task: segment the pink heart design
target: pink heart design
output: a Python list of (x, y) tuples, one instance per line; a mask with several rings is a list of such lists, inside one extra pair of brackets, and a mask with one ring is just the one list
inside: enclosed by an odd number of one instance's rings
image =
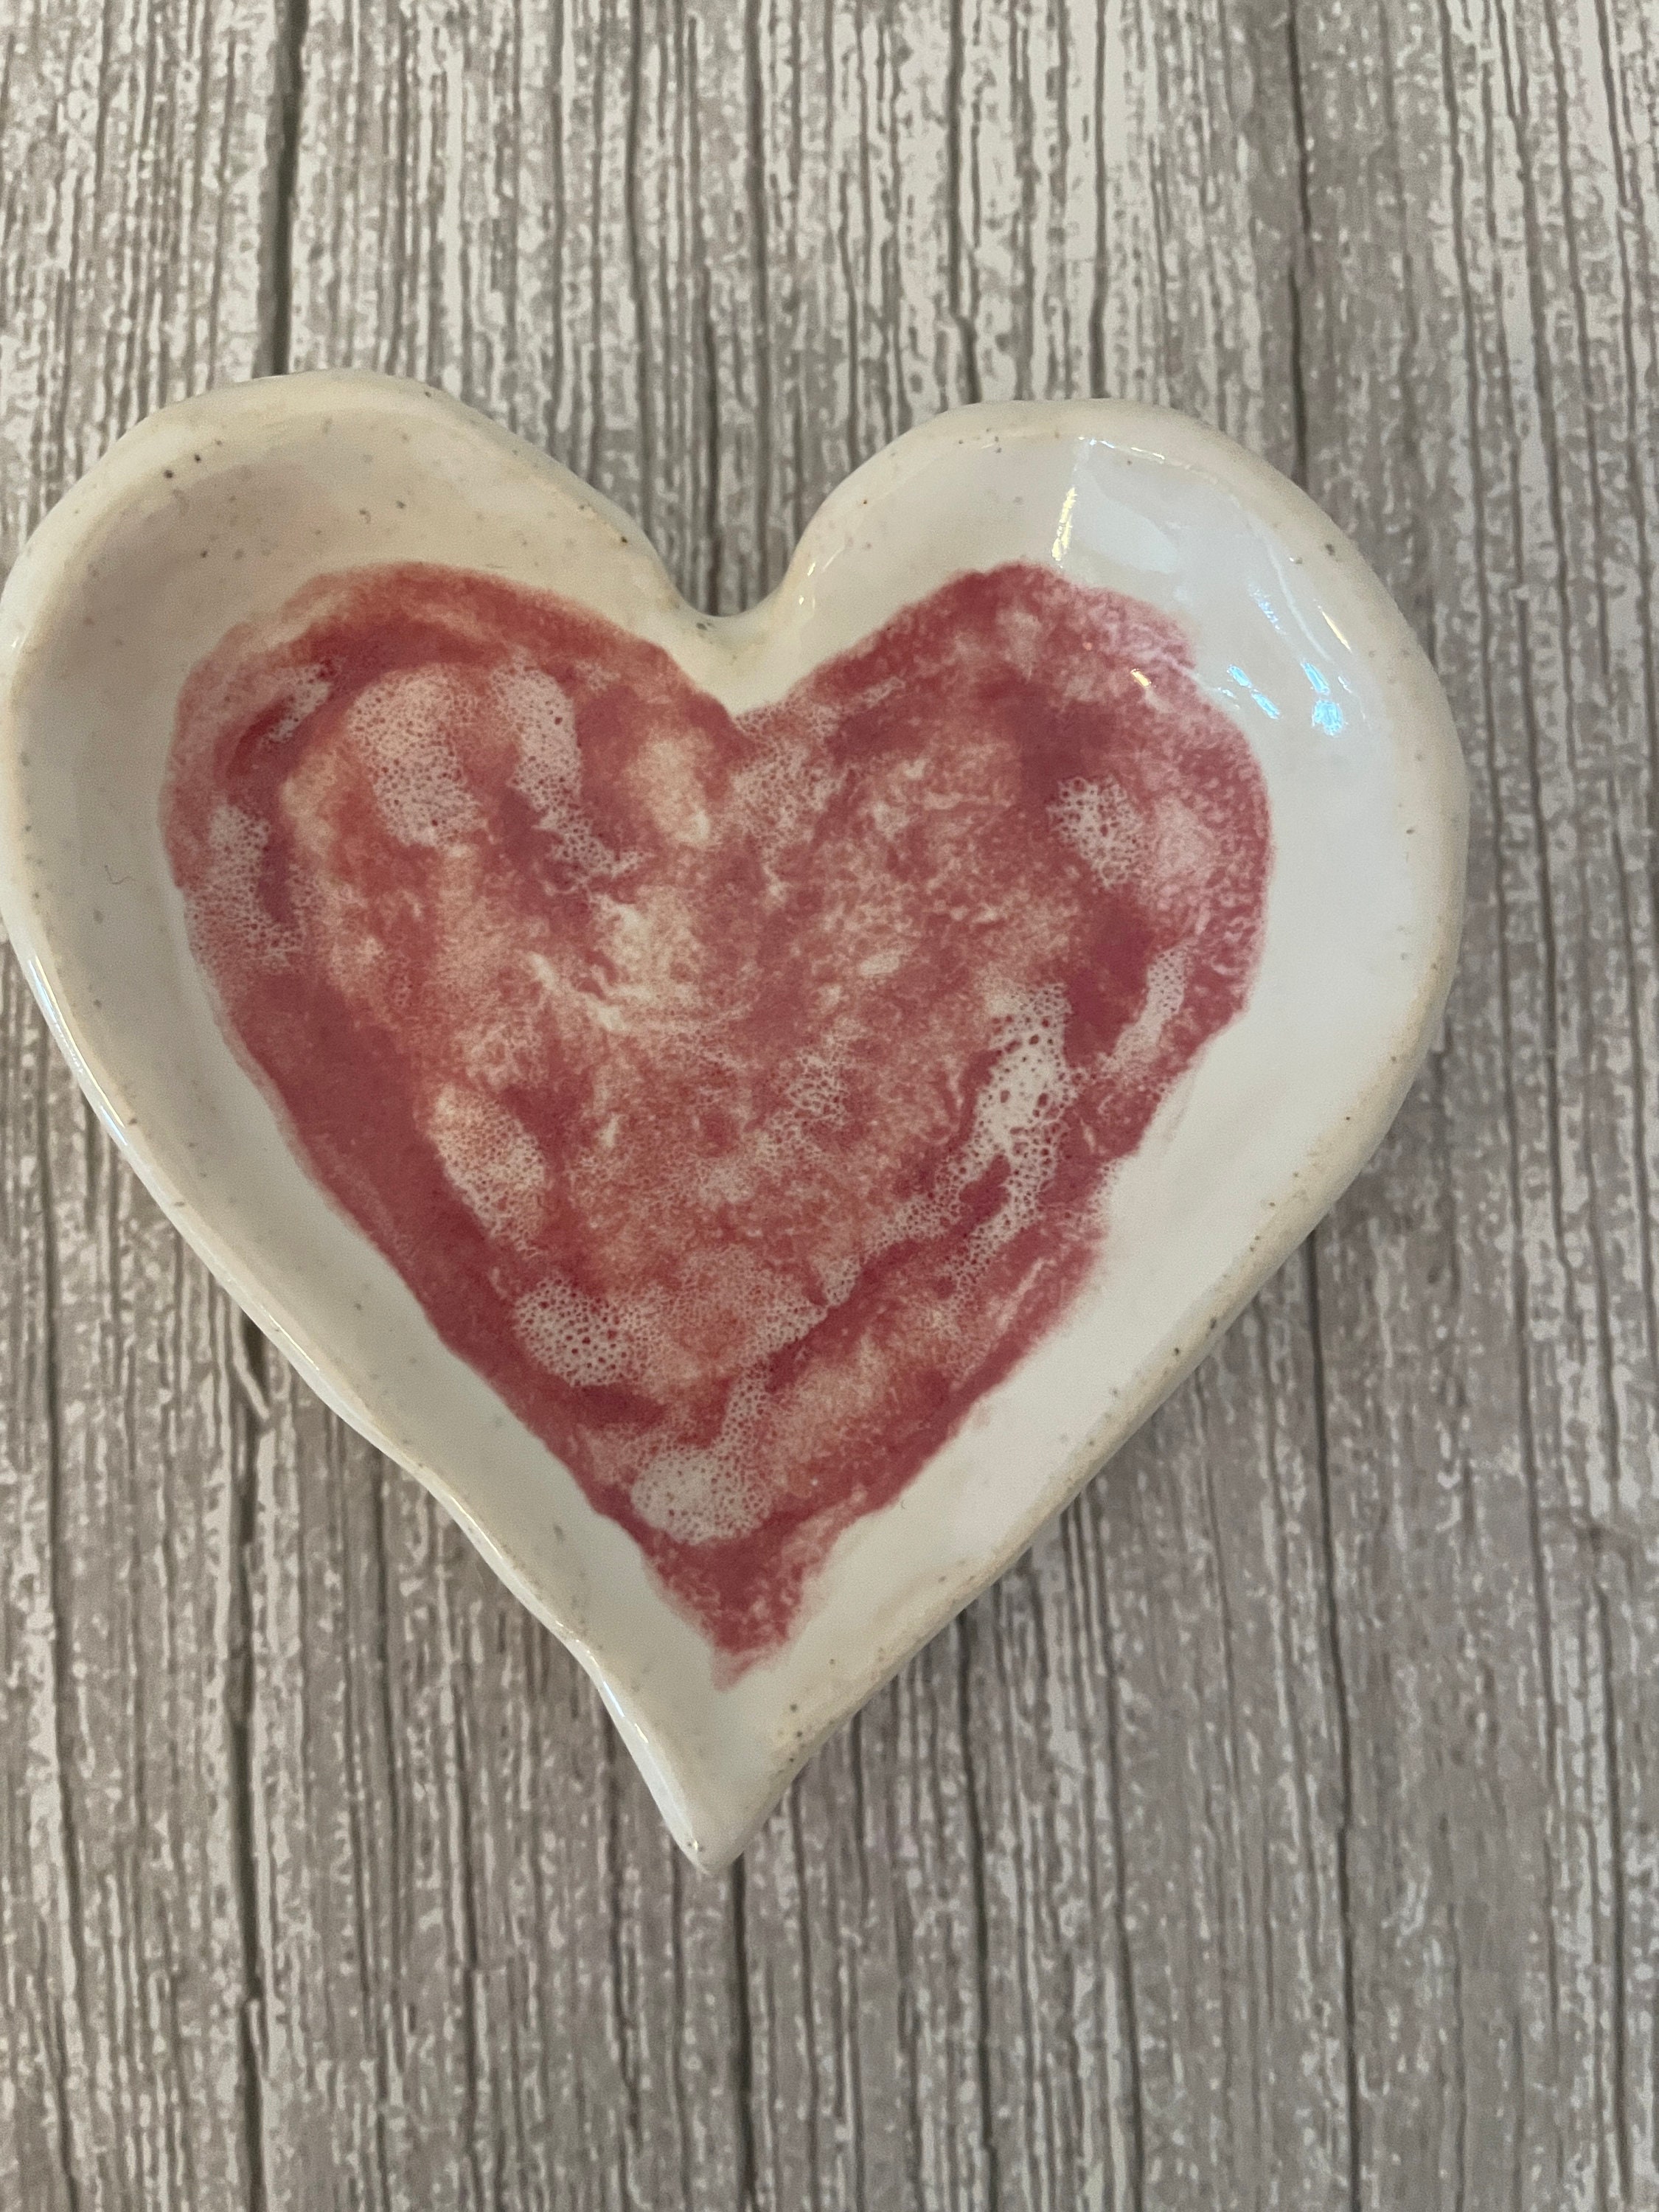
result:
[(437, 1330), (623, 1527), (734, 1672), (787, 1637), (810, 1574), (850, 1522), (891, 1500), (1073, 1300), (1099, 1257), (1109, 1172), (1139, 1146), (1156, 1107), (1248, 996), (1260, 945), (1272, 846), (1264, 782), (1243, 733), (1197, 687), (1181, 632), (1146, 605), (1022, 563), (957, 578), (763, 709), (734, 718), (664, 653), (570, 601), (468, 572), (406, 564), (322, 577), (269, 620), (234, 629), (192, 674), (180, 702), (162, 816), (167, 854), (228, 1031), (317, 1179), (399, 1271)]

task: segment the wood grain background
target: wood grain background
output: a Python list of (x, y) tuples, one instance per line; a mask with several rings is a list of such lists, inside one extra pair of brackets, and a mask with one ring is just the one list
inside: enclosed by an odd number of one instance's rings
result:
[(1536, 2208), (1659, 2206), (1659, 9), (1621, 0), (0, 0), (0, 560), (118, 432), (162, 400), (257, 371), (354, 362), (429, 378), (544, 444), (641, 516), (690, 594), (727, 611), (775, 581), (805, 515), (841, 474), (908, 424), (963, 399), (1098, 391), (1169, 401), (1215, 422), (1307, 485), (1400, 596), (1442, 673), (1470, 756), (1474, 812), (1468, 945), (1443, 1041), (1377, 1162), (1203, 1369), (1032, 1553), (823, 1753), (729, 1878), (683, 1867), (584, 1680), (419, 1493), (325, 1414), (246, 1327), (112, 1158), (7, 958), (0, 1029), (0, 2207), (867, 2209)]

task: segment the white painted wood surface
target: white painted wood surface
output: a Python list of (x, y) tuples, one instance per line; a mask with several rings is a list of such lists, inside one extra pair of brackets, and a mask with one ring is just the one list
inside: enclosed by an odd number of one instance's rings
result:
[(0, 555), (118, 431), (160, 400), (261, 368), (356, 362), (427, 376), (542, 441), (641, 516), (689, 592), (726, 609), (763, 590), (830, 483), (905, 424), (963, 398), (1101, 390), (1170, 400), (1212, 419), (1306, 482), (1392, 583), (1438, 664), (1470, 751), (1475, 813), (1468, 949), (1443, 1042), (1375, 1166), (1203, 1370), (1030, 1555), (821, 1755), (733, 1877), (706, 1881), (680, 1864), (584, 1681), (417, 1492), (327, 1417), (245, 1328), (111, 1156), (6, 961), (0, 1063), (0, 2206), (773, 2208), (1569, 2207), (1659, 2205), (1659, 723), (1652, 540), (1659, 525), (1659, 15), (1635, 0), (0, 0)]

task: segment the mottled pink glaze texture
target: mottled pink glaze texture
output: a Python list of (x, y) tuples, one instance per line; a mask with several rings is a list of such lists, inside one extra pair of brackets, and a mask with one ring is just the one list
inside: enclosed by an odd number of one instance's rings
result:
[(401, 1273), (439, 1333), (573, 1472), (593, 1505), (626, 1528), (731, 1674), (787, 1637), (811, 1572), (850, 1522), (890, 1500), (1069, 1305), (1100, 1254), (1109, 1171), (1139, 1146), (1160, 1099), (1244, 1002), (1257, 960), (1272, 848), (1264, 783), (1242, 732), (1198, 690), (1179, 629), (1146, 605), (1024, 563), (959, 577), (761, 710), (734, 717), (658, 649), (566, 599), (434, 565), (363, 568), (319, 579), (270, 619), (234, 629), (192, 675), (181, 699), (163, 811), (167, 854), (228, 1035), (276, 1104), (308, 1169)]

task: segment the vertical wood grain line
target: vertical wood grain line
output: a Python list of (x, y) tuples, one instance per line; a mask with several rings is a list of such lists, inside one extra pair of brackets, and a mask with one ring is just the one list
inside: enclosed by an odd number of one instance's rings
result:
[(1297, 151), (1297, 184), (1296, 208), (1298, 233), (1291, 245), (1287, 275), (1292, 437), (1291, 475), (1298, 486), (1307, 489), (1310, 466), (1309, 409), (1304, 350), (1304, 283), (1310, 266), (1313, 247), (1310, 152), (1305, 110), (1297, 0), (1288, 0), (1285, 25), (1289, 94)]
[(79, 2212), (81, 2196), (69, 2072), (66, 2007), (80, 2001), (85, 1981), (81, 1857), (70, 1778), (74, 1762), (68, 1699), (73, 1672), (64, 1514), (64, 1449), (58, 1329), (62, 1293), (58, 1257), (47, 1087), (43, 1082), (39, 1093), (36, 1138), (45, 1311), (41, 1326), (46, 1443), (48, 1593), (52, 1643), (51, 1666), (58, 1842), (71, 1986), (57, 1991), (52, 2020), (54, 2086), (58, 2103), (57, 2131), (64, 2185), (70, 2212)]
[(1354, 1962), (1355, 1934), (1352, 1903), (1350, 1849), (1355, 1804), (1350, 1711), (1341, 1628), (1330, 1493), (1330, 1459), (1325, 1367), (1319, 1291), (1318, 1231), (1304, 1244), (1309, 1332), (1313, 1370), (1312, 1404), (1319, 1496), (1319, 1522), (1326, 1631), (1334, 1711), (1340, 1799), (1333, 1841), (1341, 1950), (1340, 1970), (1343, 2014), (1346, 2172), (1351, 2212), (1360, 2212), (1364, 2174)]
[(623, 191), (630, 298), (636, 356), (635, 366), (635, 434), (639, 447), (637, 519), (647, 538), (652, 538), (655, 526), (655, 495), (658, 471), (653, 411), (650, 403), (650, 367), (653, 356), (649, 321), (649, 291), (641, 198), (641, 142), (645, 41), (643, 0), (629, 0), (628, 93), (623, 129)]
[(947, 228), (948, 306), (960, 343), (963, 397), (976, 404), (982, 398), (975, 320), (969, 302), (965, 277), (968, 254), (961, 207), (965, 171), (963, 136), (966, 68), (964, 0), (950, 0), (947, 76), (945, 94)]
[[(259, 1873), (254, 1844), (255, 1801), (253, 1726), (256, 1694), (252, 1588), (262, 1426), (253, 1409), (252, 1393), (246, 1393), (239, 1419), (243, 1434), (233, 1506), (229, 1563), (234, 1672), (228, 1722), (232, 1790), (230, 1809), (237, 1887), (236, 1900), (243, 1979), (240, 2042), (244, 2152), (249, 2212), (266, 2212), (263, 2012), (265, 1976), (259, 1933)], [(230, 1328), (240, 1337), (242, 1357), (258, 1393), (269, 1403), (266, 1341), (250, 1319), (234, 1312)]]
[(269, 193), (261, 315), (265, 331), (260, 369), (272, 374), (287, 374), (290, 366), (293, 303), (293, 235), (302, 120), (305, 50), (309, 17), (309, 0), (278, 0), (281, 9), (276, 99), (271, 112), (268, 162)]
[(971, 1676), (974, 1615), (965, 1611), (956, 1621), (957, 1721), (961, 1741), (974, 1941), (975, 2069), (981, 2150), (985, 2164), (987, 2212), (1000, 2212), (1000, 2174), (995, 2125), (990, 2048), (991, 1988), (985, 1835), (980, 1781), (975, 1758)]
[(732, 1971), (734, 1990), (734, 2032), (732, 2057), (737, 2141), (734, 2212), (755, 2212), (757, 2172), (755, 2136), (753, 2035), (750, 1982), (745, 1867), (741, 1856), (733, 1865), (729, 1880), (732, 1925)]
[(753, 545), (761, 569), (756, 582), (757, 597), (771, 585), (773, 390), (765, 90), (762, 55), (761, 0), (746, 0), (743, 33), (746, 185), (753, 276), (754, 371), (755, 385), (754, 425)]
[(1097, 1590), (1102, 1619), (1099, 1651), (1105, 1711), (1105, 1781), (1111, 1849), (1111, 1936), (1115, 1953), (1128, 2117), (1128, 2203), (1135, 2212), (1146, 2212), (1146, 2119), (1141, 2057), (1141, 2039), (1134, 1954), (1128, 1919), (1128, 1832), (1124, 1813), (1121, 1699), (1112, 1594), (1103, 1577)]

